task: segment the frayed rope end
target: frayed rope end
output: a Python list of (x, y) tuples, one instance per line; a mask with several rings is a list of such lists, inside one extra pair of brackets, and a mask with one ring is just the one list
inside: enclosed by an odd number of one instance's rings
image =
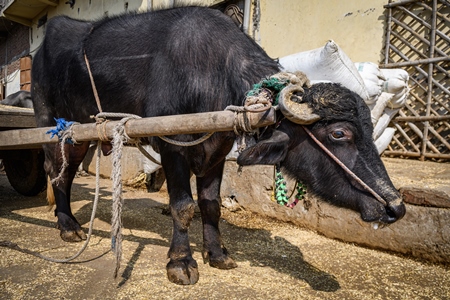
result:
[[(57, 137), (58, 135), (59, 140), (62, 140), (63, 133), (68, 129), (71, 128), (69, 127), (75, 123), (76, 122), (71, 121), (67, 121), (63, 118), (54, 118), (54, 119), (56, 122), (56, 128), (54, 129), (52, 129), (46, 132), (46, 134), (51, 134), (50, 140), (51, 139), (56, 135)], [(69, 138), (68, 140), (67, 138), (67, 143), (73, 144), (73, 141)]]

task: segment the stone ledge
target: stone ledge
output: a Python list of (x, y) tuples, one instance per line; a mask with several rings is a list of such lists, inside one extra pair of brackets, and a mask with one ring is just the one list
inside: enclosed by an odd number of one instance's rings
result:
[(402, 195), (404, 202), (407, 203), (416, 205), (420, 206), (424, 206), (442, 208), (450, 208), (450, 193), (443, 190), (439, 190), (426, 188), (408, 187), (403, 187), (399, 190)]
[[(450, 263), (450, 208), (429, 207), (407, 204), (407, 212), (403, 219), (385, 228), (374, 230), (371, 224), (362, 221), (358, 213), (345, 209), (335, 207), (310, 194), (293, 209), (279, 205), (271, 200), (273, 166), (259, 166), (245, 167), (240, 177), (236, 173), (237, 167), (234, 162), (227, 162), (221, 193), (222, 197), (233, 196), (242, 207), (253, 212), (295, 224), (315, 231), (328, 237), (377, 249), (381, 249), (409, 255), (433, 262)], [(419, 189), (421, 178), (411, 176), (406, 178), (407, 182), (412, 182), (418, 191), (424, 191), (425, 203), (436, 202), (430, 198), (437, 199), (449, 185), (449, 179), (442, 179), (442, 174), (446, 176), (450, 169), (446, 169), (448, 164), (437, 164), (432, 167), (439, 170), (433, 178), (429, 176), (427, 184), (434, 184), (433, 188)], [(397, 189), (404, 179), (404, 175), (409, 173), (420, 174), (411, 168), (411, 163), (397, 160), (384, 162)], [(421, 169), (425, 166), (423, 162), (415, 162), (414, 166)], [(443, 197), (443, 201), (447, 204), (448, 198)], [(291, 190), (294, 183), (288, 182)], [(412, 189), (402, 189), (407, 192)]]

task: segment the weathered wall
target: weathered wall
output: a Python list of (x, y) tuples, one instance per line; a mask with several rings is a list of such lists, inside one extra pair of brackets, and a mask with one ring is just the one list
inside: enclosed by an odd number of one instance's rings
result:
[[(29, 48), (29, 42), (28, 44), (29, 36), (29, 30), (26, 26), (16, 23), (9, 30), (7, 36), (0, 39), (0, 64), (2, 67), (20, 58), (21, 55), (26, 54)], [(9, 75), (14, 70), (8, 70)]]
[[(294, 53), (321, 47), (330, 39), (335, 40), (349, 57), (355, 62), (362, 61), (369, 61), (377, 63), (381, 60), (384, 36), (384, 10), (383, 6), (388, 1), (384, 0), (361, 1), (357, 0), (335, 0), (331, 1), (315, 0), (261, 0), (260, 34), (256, 37), (271, 57), (280, 57)], [(107, 15), (112, 15), (128, 11), (145, 11), (153, 8), (166, 7), (173, 4), (174, 0), (95, 0), (77, 0), (75, 6), (71, 8), (63, 3), (54, 8), (50, 7), (35, 19), (31, 30), (30, 43), (32, 51), (40, 45), (44, 34), (45, 26), (37, 27), (37, 20), (46, 14), (48, 19), (54, 16), (64, 14), (75, 18), (88, 19), (95, 19)], [(208, 6), (222, 2), (219, 0), (200, 0), (195, 2)], [(188, 0), (176, 0), (177, 4), (184, 3), (188, 4), (194, 1)]]
[(39, 14), (37, 18), (33, 20), (33, 24), (30, 30), (30, 49), (32, 52), (39, 47), (42, 42), (45, 32), (45, 25), (38, 27), (38, 20), (47, 14), (47, 20), (58, 15), (66, 15), (73, 18), (91, 20), (100, 18), (106, 15), (114, 15), (129, 11), (146, 10), (148, 1), (142, 0), (94, 0), (96, 1), (88, 0), (77, 0), (73, 8), (61, 1), (59, 6), (53, 7), (50, 6), (45, 10)]
[(381, 51), (383, 47), (383, 34), (385, 18), (383, 5), (387, 3), (387, 0), (373, 0), (369, 1), (353, 0), (334, 0), (330, 1), (316, 0), (279, 0), (275, 1), (267, 0), (261, 0), (261, 27), (260, 34), (262, 47), (273, 57), (279, 57), (324, 46), (327, 40), (333, 39), (354, 62), (363, 61), (369, 61), (377, 63), (381, 60)]
[[(20, 62), (19, 60), (21, 56), (26, 55), (29, 51), (29, 28), (23, 25), (15, 23), (9, 31), (7, 36), (1, 39), (0, 40), (0, 67), (0, 100), (20, 89), (20, 76), (17, 75), (19, 71)], [(4, 91), (2, 86), (6, 86)]]

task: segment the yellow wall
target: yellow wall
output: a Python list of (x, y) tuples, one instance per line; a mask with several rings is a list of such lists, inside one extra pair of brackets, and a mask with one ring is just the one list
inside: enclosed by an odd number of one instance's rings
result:
[[(383, 6), (388, 0), (372, 0), (368, 1), (358, 0), (261, 0), (260, 40), (261, 45), (271, 57), (280, 57), (294, 53), (321, 47), (330, 39), (334, 40), (354, 62), (362, 61), (381, 62), (381, 52), (383, 48), (384, 32), (384, 10)], [(107, 14), (111, 15), (125, 12), (125, 3), (128, 3), (128, 11), (138, 10), (143, 11), (153, 8), (170, 5), (174, 1), (168, 0), (77, 0), (73, 10), (68, 5), (60, 4), (56, 8), (50, 7), (34, 20), (30, 37), (30, 47), (32, 52), (39, 46), (43, 38), (45, 25), (37, 29), (37, 19), (47, 12), (49, 18), (57, 15), (64, 14), (75, 18), (90, 19), (95, 19)], [(221, 0), (204, 0), (195, 2), (205, 5), (217, 4)], [(193, 3), (189, 0), (185, 0), (184, 3)]]
[(384, 38), (384, 10), (383, 6), (388, 0), (276, 0), (261, 0), (261, 13), (260, 34), (262, 47), (273, 57), (279, 57), (316, 48), (321, 47), (330, 39), (334, 40), (354, 62), (363, 61), (380, 62)]

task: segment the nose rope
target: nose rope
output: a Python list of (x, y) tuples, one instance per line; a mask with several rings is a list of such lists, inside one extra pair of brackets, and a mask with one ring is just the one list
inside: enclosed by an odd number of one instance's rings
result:
[(98, 95), (98, 91), (97, 91), (93, 76), (90, 66), (90, 64), (86, 54), (86, 52), (84, 49), (84, 58), (88, 72), (92, 88), (93, 92), (96, 102), (99, 112), (102, 113), (103, 111), (101, 105), (100, 99)]
[(360, 178), (347, 167), (330, 151), (313, 135), (311, 131), (304, 126), (302, 125), (303, 128), (316, 144), (327, 154), (346, 172), (355, 180), (361, 185), (376, 198), (376, 200), (383, 204), (386, 208), (387, 202), (378, 195), (380, 194), (377, 193), (360, 179)]

